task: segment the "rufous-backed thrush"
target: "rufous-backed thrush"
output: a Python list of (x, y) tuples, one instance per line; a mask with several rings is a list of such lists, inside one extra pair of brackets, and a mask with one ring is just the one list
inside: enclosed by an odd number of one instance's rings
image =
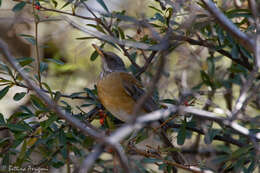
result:
[[(130, 121), (133, 116), (134, 109), (137, 101), (145, 94), (142, 84), (132, 75), (127, 72), (124, 64), (120, 57), (113, 53), (104, 51), (99, 47), (95, 45), (93, 46), (102, 58), (102, 71), (100, 75), (100, 78), (97, 84), (98, 96), (103, 106), (117, 118), (122, 121), (126, 122)], [(146, 113), (151, 112), (159, 108), (151, 96), (143, 105), (141, 109), (136, 115), (141, 115)], [(184, 158), (175, 150), (172, 154), (174, 160), (178, 163), (185, 163)], [(174, 147), (167, 137), (164, 131), (161, 131), (161, 136), (163, 140), (164, 140), (168, 147)]]

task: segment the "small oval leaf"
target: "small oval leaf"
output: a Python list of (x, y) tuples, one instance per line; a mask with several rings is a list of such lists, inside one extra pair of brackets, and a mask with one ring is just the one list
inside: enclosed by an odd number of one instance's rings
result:
[(0, 100), (6, 95), (10, 88), (10, 86), (7, 86), (1, 90), (0, 93)]
[(21, 93), (16, 93), (13, 98), (15, 101), (18, 101), (22, 99), (26, 94), (26, 92), (19, 92)]
[(12, 10), (13, 12), (17, 12), (23, 9), (26, 4), (27, 3), (23, 1), (19, 3), (14, 6)]

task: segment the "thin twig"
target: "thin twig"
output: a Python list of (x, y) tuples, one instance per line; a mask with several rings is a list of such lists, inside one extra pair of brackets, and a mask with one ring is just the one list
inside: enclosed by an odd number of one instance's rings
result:
[(37, 64), (36, 68), (38, 76), (37, 81), (38, 79), (39, 85), (39, 87), (42, 88), (41, 78), (40, 63), (39, 47), (38, 46), (38, 28), (39, 20), (38, 16), (39, 17), (35, 9), (36, 7), (36, 5), (35, 0), (33, 0), (32, 3), (32, 7), (34, 19), (35, 29), (35, 44), (36, 54)]
[(155, 56), (157, 52), (158, 51), (152, 51), (152, 52), (148, 58), (147, 58), (145, 63), (143, 67), (141, 67), (135, 76), (136, 78), (140, 77), (141, 74), (146, 71), (149, 66), (154, 58), (155, 58)]
[(97, 159), (102, 153), (104, 150), (105, 146), (101, 144), (98, 144), (86, 158), (84, 161), (82, 161), (80, 168), (79, 173), (85, 173), (89, 172), (91, 168)]

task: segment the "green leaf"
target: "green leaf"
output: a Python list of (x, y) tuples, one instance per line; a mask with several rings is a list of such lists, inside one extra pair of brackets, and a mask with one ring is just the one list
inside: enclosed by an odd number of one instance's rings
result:
[(109, 13), (109, 11), (106, 5), (103, 0), (95, 0), (107, 11), (105, 12)]
[(2, 4), (2, 0), (0, 0), (0, 8)]
[(125, 35), (123, 30), (119, 27), (118, 28), (118, 29), (121, 39), (125, 39)]
[(55, 121), (59, 118), (58, 117), (54, 115), (51, 115), (47, 120), (41, 123), (41, 126), (46, 129), (47, 128)]
[(59, 141), (61, 145), (61, 146), (66, 145), (67, 141), (65, 134), (63, 130), (60, 130), (59, 135)]
[(26, 2), (22, 1), (23, 2), (18, 3), (14, 6), (12, 10), (13, 12), (17, 12), (23, 9), (26, 4)]
[(228, 160), (228, 155), (221, 155), (217, 156), (218, 157), (214, 159), (211, 161), (215, 164), (219, 164), (224, 162)]
[(63, 146), (60, 152), (63, 158), (63, 159), (67, 159), (68, 154), (67, 150), (68, 152), (67, 147), (69, 146), (65, 145), (64, 144), (64, 148)]
[(80, 37), (75, 39), (80, 40), (92, 39), (96, 39), (96, 37)]
[(53, 92), (52, 93), (51, 89), (47, 83), (43, 82), (42, 81), (42, 85), (47, 89), (50, 94), (52, 99), (54, 99)]
[(47, 70), (48, 68), (48, 64), (44, 62), (40, 62), (40, 71), (41, 73)]
[(176, 99), (164, 99), (159, 101), (162, 103), (166, 103), (176, 105), (178, 104), (178, 100)]
[(19, 34), (19, 36), (23, 37), (24, 39), (33, 45), (37, 44), (36, 43), (36, 41), (34, 37), (35, 36), (23, 34)]
[(0, 147), (4, 147), (2, 146), (5, 145), (5, 142), (9, 141), (11, 138), (12, 137), (7, 137), (0, 139)]
[(51, 0), (51, 1), (54, 5), (55, 8), (57, 8), (58, 4), (55, 0)]
[(211, 144), (215, 136), (219, 134), (221, 132), (219, 130), (215, 129), (209, 129), (208, 133), (206, 134), (204, 140), (205, 144)]
[(46, 108), (44, 103), (37, 97), (34, 95), (30, 95), (31, 99), (31, 101), (35, 107), (41, 110), (45, 110), (45, 108)]
[(21, 132), (29, 130), (28, 127), (23, 124), (7, 124), (7, 127), (12, 131), (17, 132)]
[(94, 28), (103, 33), (105, 33), (105, 31), (103, 29), (100, 25), (88, 24), (86, 25)]
[(181, 127), (178, 133), (177, 138), (177, 144), (179, 145), (183, 145), (185, 141), (186, 137), (186, 123), (184, 122)]
[(21, 57), (23, 58), (18, 58), (17, 60), (22, 67), (30, 64), (34, 61), (34, 59), (30, 57)]
[(237, 59), (238, 59), (239, 52), (238, 47), (237, 45), (233, 45), (232, 47), (231, 54), (232, 58)]
[(233, 152), (229, 157), (231, 158), (229, 159), (235, 159), (240, 157), (245, 154), (249, 152), (249, 150), (253, 148), (253, 146), (244, 146), (246, 147), (242, 147)]
[(74, 93), (73, 93), (68, 97), (73, 98), (74, 98), (79, 96), (83, 94), (84, 93), (86, 92), (76, 92)]
[(58, 160), (54, 157), (51, 162), (52, 163), (51, 167), (52, 166), (55, 168), (59, 168), (63, 166), (64, 164), (64, 162)]
[(9, 167), (11, 163), (10, 162), (11, 158), (10, 160), (10, 152), (6, 152), (8, 153), (4, 154), (2, 162), (2, 166), (4, 168), (3, 166), (5, 166), (7, 173), (8, 171), (8, 167)]
[(113, 121), (110, 120), (112, 119), (108, 116), (106, 116), (106, 122), (108, 125), (109, 129), (111, 129), (111, 130), (115, 129), (115, 125)]
[(161, 159), (151, 158), (145, 158), (141, 161), (144, 163), (152, 163), (161, 162)]
[(5, 125), (6, 124), (4, 118), (3, 114), (1, 112), (0, 115), (0, 125)]
[(255, 161), (252, 161), (248, 168), (247, 168), (245, 172), (248, 173), (253, 173), (253, 171), (254, 171), (256, 166)]
[(47, 58), (46, 60), (54, 63), (60, 65), (65, 65), (63, 64), (65, 63), (60, 60), (59, 59)]
[(165, 19), (160, 13), (156, 13), (154, 17), (153, 16), (152, 20), (158, 20), (163, 23), (165, 23)]
[(33, 113), (19, 112), (15, 112), (12, 116), (12, 118), (20, 118), (24, 120), (32, 117), (35, 116)]
[(25, 139), (23, 143), (23, 144), (20, 151), (19, 150), (19, 155), (17, 159), (16, 164), (17, 166), (21, 166), (22, 164), (25, 160), (26, 153), (27, 147), (27, 143)]
[(18, 101), (22, 99), (26, 94), (26, 92), (19, 92), (21, 93), (16, 93), (13, 98), (15, 101)]
[(99, 55), (97, 51), (95, 50), (91, 55), (90, 60), (92, 61), (96, 60), (96, 59), (98, 56)]
[(163, 14), (162, 10), (159, 9), (153, 6), (147, 6), (150, 8), (162, 14)]
[(8, 73), (6, 74), (10, 74), (8, 75), (13, 76), (11, 69), (6, 65), (4, 65), (6, 64), (0, 61), (0, 69), (2, 69)]
[(213, 57), (209, 57), (208, 59), (207, 57), (208, 71), (209, 76), (213, 77), (215, 73), (215, 65), (214, 58)]
[(60, 10), (64, 8), (70, 4), (71, 4), (73, 0), (70, 0), (66, 2), (60, 9)]
[(212, 86), (212, 84), (210, 78), (207, 73), (201, 70), (201, 76), (203, 83), (204, 83), (208, 86)]
[(10, 86), (7, 86), (1, 90), (0, 93), (0, 100), (6, 95), (10, 88)]
[(135, 142), (137, 144), (141, 142), (149, 137), (147, 130), (144, 129), (140, 131), (136, 137)]

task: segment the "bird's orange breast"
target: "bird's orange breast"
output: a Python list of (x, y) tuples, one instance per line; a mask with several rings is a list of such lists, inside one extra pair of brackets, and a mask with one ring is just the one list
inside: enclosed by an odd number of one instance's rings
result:
[(127, 93), (124, 88), (123, 84), (123, 80), (131, 80), (135, 82), (136, 80), (133, 76), (125, 72), (114, 72), (112, 73), (107, 75), (98, 81), (97, 85), (98, 95), (99, 98), (104, 107), (120, 120), (125, 121), (129, 121), (135, 105), (135, 101)]

